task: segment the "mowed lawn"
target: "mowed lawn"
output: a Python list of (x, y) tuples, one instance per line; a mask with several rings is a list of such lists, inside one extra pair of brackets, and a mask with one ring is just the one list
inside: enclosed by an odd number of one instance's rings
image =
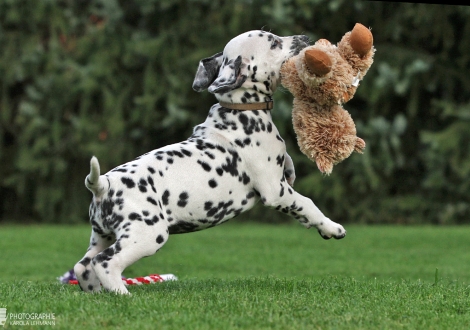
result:
[[(71, 268), (84, 254), (88, 245), (90, 226), (0, 226), (0, 307), (6, 307), (8, 313), (54, 313), (56, 329), (330, 329), (470, 329), (470, 227), (345, 226), (349, 233), (345, 239), (324, 241), (315, 230), (307, 230), (296, 223), (285, 225), (267, 225), (252, 223), (239, 223), (233, 221), (218, 227), (195, 233), (171, 236), (167, 244), (154, 256), (140, 260), (123, 273), (127, 277), (175, 273), (179, 281), (128, 287), (133, 296), (117, 296), (111, 293), (83, 294), (77, 286), (59, 284), (56, 278)], [(6, 321), (5, 328), (19, 328)], [(39, 328), (31, 323), (20, 328)]]

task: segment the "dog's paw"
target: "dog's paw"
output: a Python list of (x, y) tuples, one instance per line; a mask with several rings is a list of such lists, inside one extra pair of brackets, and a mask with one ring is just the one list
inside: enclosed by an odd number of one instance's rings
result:
[(100, 292), (101, 288), (100, 282), (96, 275), (94, 271), (89, 265), (89, 259), (83, 259), (74, 266), (74, 272), (77, 279), (79, 283), (78, 284), (82, 291), (87, 292)]
[(108, 289), (107, 291), (111, 292), (117, 295), (123, 295), (132, 296), (132, 294), (124, 287), (118, 287), (120, 288), (112, 289)]
[(325, 221), (318, 226), (317, 229), (320, 235), (323, 239), (332, 239), (330, 238), (340, 239), (344, 238), (346, 235), (346, 230), (341, 225), (334, 222), (328, 219)]

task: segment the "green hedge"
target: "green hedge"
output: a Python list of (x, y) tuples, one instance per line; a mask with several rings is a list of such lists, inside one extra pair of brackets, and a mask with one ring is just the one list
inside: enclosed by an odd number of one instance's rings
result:
[[(192, 127), (204, 119), (215, 98), (207, 92), (199, 94), (190, 89), (199, 60), (222, 50), (227, 40), (247, 30), (264, 28), (279, 35), (308, 34), (313, 41), (323, 37), (335, 42), (357, 22), (371, 27), (377, 52), (374, 63), (353, 100), (346, 105), (356, 122), (359, 135), (367, 141), (365, 155), (354, 155), (335, 167), (331, 177), (322, 176), (314, 164), (299, 152), (291, 124), (291, 96), (286, 92), (277, 92), (273, 115), (294, 159), (298, 177), (295, 189), (311, 198), (330, 218), (343, 222), (376, 223), (463, 223), (470, 216), (470, 102), (470, 56), (470, 7), (386, 2), (299, 0), (272, 1), (164, 0), (82, 0), (78, 1), (56, 0), (41, 1), (3, 0), (0, 4), (0, 221), (25, 221), (70, 223), (86, 221), (91, 195), (83, 185), (92, 154), (98, 156), (103, 170), (108, 170), (149, 150), (185, 139), (191, 134)], [(258, 207), (249, 215), (263, 221), (278, 221), (276, 212), (263, 213)]]

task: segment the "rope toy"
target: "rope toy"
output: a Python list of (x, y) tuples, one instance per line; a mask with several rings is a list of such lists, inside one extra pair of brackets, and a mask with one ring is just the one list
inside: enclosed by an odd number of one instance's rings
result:
[[(174, 281), (178, 280), (176, 276), (172, 274), (152, 274), (144, 277), (128, 278), (122, 277), (122, 282), (123, 280), (124, 285), (138, 285), (158, 283), (168, 281)], [(78, 282), (72, 269), (57, 279), (62, 283), (65, 284), (78, 285)]]
[[(167, 281), (176, 281), (177, 279), (176, 275), (170, 274), (164, 274), (160, 275), (156, 274), (152, 274), (144, 277), (128, 278), (122, 278), (124, 285), (137, 285), (150, 284), (162, 282)], [(69, 284), (76, 285), (78, 285), (78, 280), (69, 280)]]

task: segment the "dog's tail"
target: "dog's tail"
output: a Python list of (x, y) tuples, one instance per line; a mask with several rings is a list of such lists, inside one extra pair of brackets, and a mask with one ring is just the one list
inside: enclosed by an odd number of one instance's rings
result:
[(91, 159), (90, 164), (90, 174), (86, 177), (85, 182), (86, 187), (95, 195), (93, 196), (100, 196), (105, 190), (106, 183), (106, 179), (104, 177), (100, 176), (100, 168), (99, 163), (96, 157), (94, 155)]

